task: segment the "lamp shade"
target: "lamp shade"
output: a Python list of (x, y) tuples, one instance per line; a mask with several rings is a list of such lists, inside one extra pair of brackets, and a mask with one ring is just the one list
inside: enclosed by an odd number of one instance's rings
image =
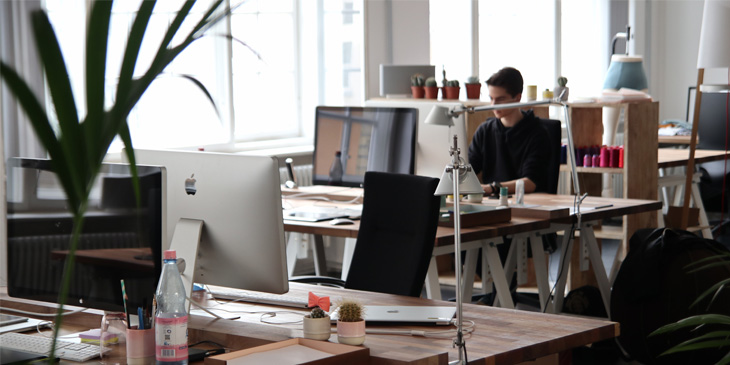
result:
[(447, 126), (453, 126), (454, 124), (452, 116), (449, 109), (445, 107), (436, 105), (432, 108), (427, 117), (425, 121), (426, 124), (438, 125)]
[(644, 90), (648, 89), (648, 82), (643, 67), (643, 62), (642, 57), (635, 56), (613, 55), (611, 58), (611, 63), (607, 72), (604, 84), (603, 89), (616, 90), (623, 88), (639, 90)]
[(728, 36), (730, 33), (730, 2), (717, 0), (705, 0), (703, 16), (700, 37), (697, 68), (726, 68), (730, 67), (730, 42), (728, 42)]
[[(470, 165), (466, 165), (468, 166), (465, 171), (461, 171), (459, 179), (459, 194), (473, 194), (484, 193), (484, 191), (480, 184), (476, 175)], [(453, 179), (453, 174), (447, 167), (442, 175), (434, 195), (438, 196), (454, 194)]]

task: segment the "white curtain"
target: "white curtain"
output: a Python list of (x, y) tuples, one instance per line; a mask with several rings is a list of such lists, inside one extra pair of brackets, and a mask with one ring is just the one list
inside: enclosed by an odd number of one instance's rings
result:
[[(0, 1), (0, 59), (7, 64), (14, 68), (29, 85), (39, 99), (41, 105), (45, 105), (44, 90), (44, 80), (34, 41), (30, 17), (30, 12), (41, 8), (41, 0), (27, 0), (23, 1)], [(6, 157), (46, 157), (46, 153), (37, 140), (24, 112), (16, 101), (3, 82), (0, 91), (0, 119), (3, 137), (0, 142), (4, 156), (0, 156), (0, 161), (4, 162)]]
[[(32, 34), (30, 22), (30, 11), (40, 8), (40, 0), (29, 0), (25, 1), (0, 1), (0, 60), (14, 68), (28, 84), (39, 98), (40, 103), (44, 106), (44, 84), (42, 72), (32, 38)], [(0, 175), (5, 181), (5, 159), (10, 156), (45, 157), (45, 153), (38, 142), (24, 113), (6, 87), (4, 81), (0, 78)], [(6, 202), (5, 184), (0, 182), (0, 241), (0, 286), (7, 286), (7, 247)]]

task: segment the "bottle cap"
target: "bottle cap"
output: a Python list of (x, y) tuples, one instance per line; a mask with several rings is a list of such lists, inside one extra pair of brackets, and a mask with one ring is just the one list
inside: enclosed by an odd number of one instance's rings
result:
[(169, 260), (176, 259), (176, 251), (174, 250), (165, 250), (164, 253), (164, 257), (163, 255), (164, 260)]

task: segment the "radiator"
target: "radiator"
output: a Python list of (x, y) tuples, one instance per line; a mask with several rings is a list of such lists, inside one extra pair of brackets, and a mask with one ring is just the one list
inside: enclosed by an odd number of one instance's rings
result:
[[(52, 260), (50, 256), (51, 250), (68, 250), (71, 236), (63, 234), (55, 235), (12, 237), (8, 239), (8, 278), (10, 286), (23, 288), (32, 294), (56, 293), (59, 289), (63, 268), (63, 261)], [(108, 248), (141, 247), (135, 232), (121, 232), (117, 233), (97, 233), (81, 234), (78, 249), (101, 249)], [(97, 273), (87, 266), (76, 263), (76, 271), (71, 287), (72, 294), (87, 293), (91, 290), (92, 279)]]
[[(309, 165), (305, 165), (293, 166), (293, 169), (296, 182), (298, 186), (312, 186), (312, 177), (313, 167), (310, 163)], [(279, 169), (280, 175), (280, 181), (282, 184), (287, 181), (288, 177), (286, 166)]]

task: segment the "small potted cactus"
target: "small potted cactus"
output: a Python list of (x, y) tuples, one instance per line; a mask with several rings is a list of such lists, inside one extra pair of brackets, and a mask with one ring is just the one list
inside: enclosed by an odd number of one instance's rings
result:
[(338, 315), (337, 326), (338, 342), (341, 343), (351, 345), (362, 345), (365, 340), (365, 323), (363, 315), (363, 307), (361, 303), (351, 299), (343, 299), (338, 306)]
[(303, 319), (303, 334), (305, 338), (316, 340), (329, 340), (331, 333), (331, 323), (330, 316), (322, 309), (318, 305), (311, 310), (310, 314), (305, 315)]
[(418, 73), (411, 76), (411, 86), (412, 94), (413, 98), (424, 98), (425, 93), (424, 86), (425, 80), (423, 75)]
[(566, 77), (560, 76), (557, 80), (558, 85), (554, 90), (554, 97), (556, 98), (561, 97), (559, 98), (563, 101), (568, 101), (569, 89), (566, 85), (568, 80)]
[(480, 99), (480, 91), (481, 85), (478, 76), (470, 76), (467, 80), (465, 84), (467, 99)]
[(457, 80), (448, 80), (446, 85), (444, 88), (444, 99), (459, 99), (460, 89), (459, 81)]
[(429, 77), (424, 81), (425, 98), (430, 99), (437, 99), (438, 97), (438, 89), (437, 82), (435, 78), (436, 77)]

